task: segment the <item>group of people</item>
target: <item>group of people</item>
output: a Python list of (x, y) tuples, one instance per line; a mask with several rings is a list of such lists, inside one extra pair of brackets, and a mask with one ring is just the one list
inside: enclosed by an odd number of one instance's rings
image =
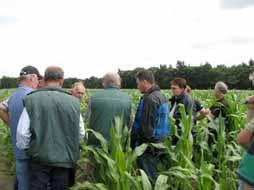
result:
[(62, 68), (53, 66), (47, 68), (43, 77), (35, 67), (31, 66), (25, 66), (20, 73), (20, 85), (12, 95), (5, 101), (1, 103), (1, 110), (0, 115), (4, 122), (10, 126), (12, 141), (16, 162), (16, 178), (15, 189), (22, 190), (39, 190), (45, 189), (60, 190), (67, 189), (74, 184), (75, 174), (75, 166), (80, 154), (79, 144), (83, 139), (85, 135), (84, 122), (80, 112), (80, 100), (84, 93), (84, 87), (82, 83), (75, 83), (70, 93), (62, 88), (64, 81), (64, 72)]
[[(85, 137), (89, 145), (100, 146), (98, 140), (92, 135), (85, 135), (83, 116), (80, 110), (80, 102), (85, 92), (85, 88), (82, 82), (75, 83), (70, 91), (63, 90), (64, 76), (64, 72), (62, 68), (55, 66), (48, 67), (45, 71), (44, 76), (41, 76), (38, 70), (32, 66), (25, 66), (20, 73), (20, 85), (16, 90), (8, 99), (0, 104), (0, 116), (4, 122), (10, 126), (12, 140), (16, 161), (16, 189), (21, 190), (64, 190), (74, 185), (75, 181), (75, 174), (76, 162), (78, 161), (80, 152), (79, 145)], [(88, 127), (102, 134), (106, 140), (111, 140), (110, 132), (115, 123), (115, 118), (120, 118), (124, 125), (131, 129), (131, 147), (134, 149), (143, 143), (159, 143), (168, 138), (170, 131), (169, 116), (175, 119), (175, 123), (178, 135), (172, 135), (172, 144), (175, 145), (182, 130), (180, 123), (181, 116), (179, 108), (180, 103), (184, 105), (186, 114), (193, 114), (194, 123), (205, 117), (210, 120), (220, 116), (225, 117), (225, 122), (228, 120), (226, 111), (229, 106), (225, 98), (228, 88), (226, 84), (222, 82), (215, 83), (215, 94), (218, 104), (209, 108), (204, 108), (200, 102), (191, 97), (191, 89), (187, 84), (186, 80), (182, 78), (176, 78), (171, 81), (170, 85), (173, 95), (170, 101), (163, 95), (155, 81), (153, 73), (147, 70), (142, 70), (135, 75), (138, 90), (143, 94), (139, 101), (134, 119), (132, 119), (132, 97), (120, 90), (121, 84), (121, 77), (116, 73), (108, 73), (103, 77), (102, 84), (104, 89), (97, 92), (89, 98), (88, 109), (85, 119), (88, 119)], [(162, 153), (154, 149), (148, 148), (137, 160), (137, 166), (145, 171), (149, 177), (150, 181), (154, 186), (158, 175), (158, 165), (163, 162)], [(239, 137), (239, 143), (244, 144), (240, 139), (246, 139)], [(231, 127), (225, 123), (227, 128)]]

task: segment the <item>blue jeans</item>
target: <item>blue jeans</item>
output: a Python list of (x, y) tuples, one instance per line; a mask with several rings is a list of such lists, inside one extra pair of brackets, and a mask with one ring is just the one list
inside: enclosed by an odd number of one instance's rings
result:
[(16, 159), (16, 174), (18, 182), (18, 190), (28, 190), (29, 188), (29, 173), (28, 169), (29, 165), (29, 160), (27, 159)]

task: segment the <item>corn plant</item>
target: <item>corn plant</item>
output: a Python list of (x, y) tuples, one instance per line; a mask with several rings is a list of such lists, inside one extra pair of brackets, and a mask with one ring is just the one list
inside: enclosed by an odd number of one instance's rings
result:
[[(237, 189), (238, 183), (238, 179), (235, 173), (238, 167), (243, 151), (236, 143), (235, 139), (237, 135), (246, 123), (246, 108), (243, 102), (247, 96), (251, 95), (252, 91), (231, 91), (226, 97), (227, 101), (230, 106), (227, 112), (231, 127), (228, 132), (225, 128), (225, 121), (221, 116), (212, 122), (205, 119), (199, 121), (194, 125), (192, 121), (192, 115), (186, 115), (183, 106), (180, 106), (181, 116), (181, 123), (182, 133), (176, 146), (172, 146), (170, 137), (162, 144), (143, 144), (132, 151), (130, 147), (130, 129), (122, 125), (120, 120), (116, 119), (115, 126), (112, 126), (111, 137), (110, 141), (106, 141), (101, 134), (97, 133), (91, 129), (87, 129), (87, 133), (92, 133), (100, 142), (100, 147), (89, 146), (85, 141), (82, 145), (81, 158), (78, 163), (77, 184), (71, 189), (78, 190), (82, 189), (105, 190), (123, 190), (127, 189), (136, 190), (152, 190), (153, 188), (150, 183), (149, 179), (145, 172), (137, 167), (136, 162), (137, 157), (143, 154), (149, 146), (158, 149), (163, 149), (167, 161), (159, 167), (160, 173), (154, 187), (155, 190), (220, 190)], [(13, 175), (14, 169), (14, 160), (9, 130), (7, 126), (0, 122), (0, 158), (1, 166), (0, 170)], [(216, 101), (212, 90), (199, 90), (193, 92), (193, 97), (201, 101), (204, 107), (211, 107)], [(124, 90), (128, 93), (133, 96), (133, 107), (135, 108), (139, 100), (140, 94), (137, 90)], [(87, 101), (88, 97), (98, 90), (88, 90), (86, 96), (81, 104), (82, 113), (87, 110)], [(9, 90), (0, 90), (0, 101), (8, 98), (13, 89)], [(171, 134), (178, 135), (174, 125), (174, 120), (170, 117)], [(168, 90), (163, 90), (164, 96), (169, 97), (172, 96)], [(191, 131), (195, 129), (195, 136), (193, 137)]]
[[(151, 185), (149, 181), (147, 176), (144, 171), (136, 169), (135, 162), (138, 156), (142, 155), (148, 146), (149, 145), (143, 144), (132, 151), (130, 147), (130, 130), (126, 127), (121, 124), (122, 122), (118, 119), (116, 119), (116, 125), (111, 128), (111, 139), (109, 143), (104, 139), (102, 135), (90, 129), (87, 130), (88, 133), (92, 133), (100, 142), (101, 147), (94, 147), (90, 145), (84, 144), (82, 146), (82, 158), (80, 162), (79, 161), (80, 168), (87, 164), (93, 168), (93, 173), (89, 176), (83, 176), (91, 181), (83, 183), (79, 183), (72, 189), (76, 190), (83, 189), (109, 189), (116, 190), (120, 189), (124, 190), (135, 189), (140, 189), (143, 187), (148, 190), (151, 189)], [(97, 184), (96, 187), (91, 185), (91, 183)], [(87, 170), (83, 170), (84, 174), (86, 174)]]
[(11, 142), (11, 138), (9, 128), (9, 126), (6, 126), (1, 120), (0, 123), (0, 165), (1, 163), (0, 173), (2, 172), (6, 174), (13, 175), (15, 172), (15, 161)]

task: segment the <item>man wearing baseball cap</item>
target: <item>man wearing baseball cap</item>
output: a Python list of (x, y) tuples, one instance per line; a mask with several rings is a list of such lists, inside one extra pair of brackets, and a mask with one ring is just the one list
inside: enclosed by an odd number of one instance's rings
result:
[(24, 108), (23, 101), (26, 95), (31, 92), (38, 88), (39, 81), (42, 77), (39, 72), (38, 69), (32, 66), (25, 66), (21, 71), (19, 75), (20, 79), (20, 83), (18, 88), (16, 90), (10, 97), (8, 101), (8, 108), (9, 122), (10, 128), (13, 147), (14, 152), (16, 160), (16, 173), (18, 184), (18, 190), (28, 190), (28, 180), (29, 176), (28, 171), (28, 157), (25, 152), (25, 151), (18, 148), (17, 149), (16, 142), (16, 135), (18, 122), (22, 112)]
[(51, 66), (46, 69), (44, 77), (45, 87), (31, 93), (25, 97), (24, 101), (25, 107), (20, 117), (17, 129), (17, 146), (21, 149), (25, 149), (30, 158), (29, 163), (29, 171), (30, 175), (29, 184), (29, 190), (47, 190), (49, 182), (52, 190), (67, 190), (71, 185), (69, 180), (80, 154), (79, 147), (79, 142), (81, 142), (85, 134), (83, 120), (80, 114), (80, 103), (77, 98), (72, 96), (62, 88), (64, 81), (64, 72), (62, 68), (55, 66)]

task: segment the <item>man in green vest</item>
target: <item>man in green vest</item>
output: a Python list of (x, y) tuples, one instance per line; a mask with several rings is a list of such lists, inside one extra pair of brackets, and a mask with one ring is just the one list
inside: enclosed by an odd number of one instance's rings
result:
[[(129, 126), (130, 122), (132, 102), (132, 98), (128, 95), (120, 90), (121, 82), (120, 76), (116, 73), (107, 73), (103, 78), (102, 84), (104, 88), (104, 90), (98, 92), (93, 95), (90, 100), (89, 105), (88, 118), (89, 116), (89, 127), (95, 131), (101, 133), (106, 140), (110, 141), (110, 135), (111, 127), (114, 126), (114, 122), (116, 117), (120, 118), (125, 126)], [(88, 140), (88, 144), (96, 146), (100, 145), (96, 138), (92, 135), (89, 135)]]
[(47, 185), (50, 183), (52, 190), (66, 190), (70, 187), (69, 179), (70, 168), (73, 168), (79, 158), (79, 142), (84, 138), (84, 124), (80, 112), (80, 105), (79, 100), (62, 89), (62, 87), (64, 80), (64, 73), (61, 68), (52, 66), (46, 69), (44, 78), (45, 82), (45, 87), (31, 93), (24, 100), (25, 107), (20, 118), (17, 131), (17, 146), (21, 149), (25, 149), (30, 158), (30, 164), (29, 169), (30, 175), (29, 186), (29, 190), (47, 190)]

